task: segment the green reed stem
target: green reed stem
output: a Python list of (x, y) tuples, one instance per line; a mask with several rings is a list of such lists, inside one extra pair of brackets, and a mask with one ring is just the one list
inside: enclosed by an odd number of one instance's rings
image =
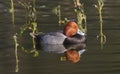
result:
[(15, 72), (18, 72), (19, 68), (19, 64), (18, 51), (18, 47), (19, 45), (17, 39), (17, 35), (16, 33), (13, 37), (15, 45), (15, 53), (16, 65)]
[(62, 22), (60, 21), (62, 21), (61, 16), (61, 7), (62, 6), (58, 5), (57, 6), (53, 8), (52, 12), (56, 15), (57, 15), (58, 18), (58, 22), (60, 26)]
[(12, 22), (14, 25), (14, 0), (11, 0), (11, 7), (10, 11), (12, 15)]
[(98, 9), (99, 14), (100, 24), (100, 32), (97, 36), (97, 39), (101, 38), (100, 39), (100, 43), (102, 50), (103, 48), (103, 44), (107, 43), (106, 42), (106, 37), (103, 33), (103, 24), (102, 15), (102, 11), (104, 4), (103, 0), (98, 0), (98, 4), (94, 6)]
[[(33, 16), (34, 19), (32, 23), (31, 21), (31, 23), (33, 26), (32, 30), (34, 35), (36, 32), (37, 34), (37, 25), (36, 20), (36, 16)], [(34, 15), (36, 15), (35, 12), (36, 14), (35, 3), (36, 5), (36, 0), (33, 0), (33, 11)], [(35, 41), (34, 38), (32, 38), (33, 46), (34, 49), (36, 49), (35, 45)]]
[(59, 22), (57, 23), (61, 24), (61, 7), (62, 6), (58, 5), (58, 16)]
[(64, 24), (66, 24), (69, 20), (66, 18), (62, 19), (61, 12), (61, 5), (57, 5), (59, 6), (54, 7), (52, 11), (56, 16), (57, 14), (58, 20), (59, 25)]
[[(33, 25), (32, 32), (34, 34), (38, 32), (36, 32), (37, 30), (37, 23), (33, 22), (34, 23), (30, 23)], [(32, 40), (34, 50), (36, 48), (35, 45), (35, 41), (33, 37)]]

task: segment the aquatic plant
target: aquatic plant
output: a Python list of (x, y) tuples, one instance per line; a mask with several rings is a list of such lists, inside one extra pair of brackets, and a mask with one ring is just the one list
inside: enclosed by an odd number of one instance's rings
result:
[(20, 34), (21, 36), (23, 34), (25, 30), (29, 29), (30, 31), (31, 29), (33, 33), (37, 33), (37, 28), (36, 17), (36, 13), (35, 4), (36, 0), (31, 1), (33, 2), (29, 1), (29, 2), (26, 0), (25, 1), (27, 2), (22, 2), (18, 1), (20, 5), (21, 4), (25, 9), (26, 17), (26, 23), (19, 29), (21, 29)]
[(61, 5), (58, 5), (52, 9), (52, 11), (56, 16), (57, 14), (58, 20), (59, 25), (64, 24), (65, 24), (69, 21), (71, 21), (66, 18), (62, 19), (61, 14)]
[(103, 24), (102, 15), (102, 11), (104, 4), (103, 0), (97, 0), (98, 4), (94, 6), (96, 7), (94, 8), (97, 8), (99, 13), (100, 25), (100, 32), (97, 36), (98, 41), (100, 38), (101, 49), (103, 49), (103, 44), (107, 43), (106, 42), (106, 37), (103, 33)]
[(22, 51), (28, 54), (30, 54), (34, 57), (36, 57), (40, 54), (39, 53), (36, 49), (30, 50), (28, 50), (23, 47), (21, 47)]
[(19, 66), (19, 62), (18, 53), (18, 48), (19, 44), (17, 38), (17, 32), (13, 37), (15, 45), (15, 55), (16, 65), (15, 72), (18, 72), (19, 71), (19, 67), (17, 66)]
[[(35, 6), (36, 0), (33, 0), (31, 1), (26, 0), (22, 2), (20, 1), (18, 1), (20, 5), (21, 4), (25, 9), (26, 15), (26, 22), (20, 29), (20, 36), (23, 36), (21, 35), (25, 32), (23, 31), (30, 30), (31, 30), (33, 34), (34, 34), (38, 33), (37, 26), (36, 18), (37, 20), (36, 15), (36, 11)], [(33, 54), (38, 56), (38, 53), (36, 53), (37, 51), (35, 46), (35, 43), (34, 38), (32, 38), (33, 50), (29, 51), (25, 50), (26, 49), (22, 46), (21, 45), (22, 50), (26, 51), (31, 53), (31, 51), (36, 50), (36, 51), (34, 51), (35, 54)], [(32, 53), (33, 53), (34, 52), (32, 52)]]
[(76, 14), (77, 19), (77, 23), (79, 27), (80, 30), (85, 33), (87, 32), (87, 27), (86, 16), (84, 11), (84, 7), (83, 4), (80, 3), (80, 0), (73, 0), (74, 4), (74, 8), (75, 6), (74, 10)]
[(12, 15), (12, 22), (14, 25), (14, 0), (11, 0), (11, 7), (10, 12)]
[[(18, 72), (19, 70), (19, 63), (18, 52), (18, 48), (19, 44), (17, 38), (17, 33), (13, 35), (13, 38), (15, 46), (14, 49), (15, 47), (15, 62), (16, 60), (15, 72)], [(11, 6), (10, 13), (12, 14), (11, 19), (12, 17), (12, 24), (16, 24), (14, 22), (14, 0), (11, 0)]]
[(66, 61), (66, 57), (65, 56), (61, 56), (60, 59), (60, 61)]

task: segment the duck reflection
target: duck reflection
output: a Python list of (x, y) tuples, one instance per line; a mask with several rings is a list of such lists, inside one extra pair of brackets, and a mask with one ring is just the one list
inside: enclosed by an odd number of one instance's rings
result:
[(73, 63), (76, 63), (80, 61), (81, 55), (83, 53), (87, 50), (85, 50), (86, 44), (84, 43), (80, 43), (82, 44), (65, 44), (67, 45), (63, 44), (65, 45), (60, 44), (62, 45), (58, 44), (42, 44), (41, 47), (43, 51), (51, 53), (64, 54), (64, 60), (67, 60)]

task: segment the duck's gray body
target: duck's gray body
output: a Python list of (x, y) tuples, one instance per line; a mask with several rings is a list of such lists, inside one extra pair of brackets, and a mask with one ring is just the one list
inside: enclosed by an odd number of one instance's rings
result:
[(64, 35), (62, 31), (58, 31), (56, 32), (52, 32), (44, 34), (41, 34), (37, 36), (40, 40), (40, 43), (43, 44), (63, 44), (64, 41), (67, 37)]
[(53, 32), (45, 33), (46, 34), (42, 33), (38, 35), (36, 35), (36, 39), (35, 37), (36, 43), (43, 44), (74, 44), (81, 43), (85, 42), (86, 39), (85, 36), (77, 34), (71, 37), (68, 37), (63, 34), (63, 31), (55, 31), (57, 32)]

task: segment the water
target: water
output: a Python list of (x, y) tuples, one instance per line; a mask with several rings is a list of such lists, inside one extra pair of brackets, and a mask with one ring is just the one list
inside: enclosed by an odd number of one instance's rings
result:
[[(87, 17), (88, 32), (87, 35), (87, 45), (86, 50), (81, 56), (80, 62), (79, 62), (75, 64), (71, 63), (68, 61), (60, 61), (61, 56), (64, 56), (64, 54), (59, 54), (46, 52), (41, 50), (38, 50), (39, 54), (38, 57), (34, 57), (34, 53), (29, 53), (32, 49), (31, 39), (29, 36), (29, 31), (26, 31), (23, 36), (19, 41), (23, 43), (23, 45), (27, 50), (28, 48), (27, 52), (22, 50), (19, 47), (18, 52), (19, 61), (18, 65), (19, 71), (16, 73), (21, 74), (34, 74), (32, 73), (41, 74), (46, 74), (50, 73), (59, 74), (74, 74), (72, 73), (78, 74), (82, 73), (83, 74), (89, 74), (87, 73), (94, 74), (119, 74), (120, 72), (120, 58), (119, 60), (120, 52), (120, 33), (119, 35), (120, 29), (120, 13), (119, 15), (120, 9), (120, 2), (119, 0), (113, 1), (115, 0), (105, 0), (105, 5), (103, 9), (103, 21), (104, 19), (103, 26), (103, 31), (104, 33), (107, 37), (107, 41), (102, 50), (99, 43), (96, 39), (96, 36), (99, 32), (99, 20), (98, 16), (97, 11), (93, 6), (95, 0), (82, 0), (85, 4), (85, 9)], [(19, 32), (19, 27), (23, 25), (25, 22), (25, 15), (24, 8), (15, 1), (15, 26), (12, 25), (11, 18), (11, 14), (9, 13), (10, 5), (10, 1), (8, 0), (3, 1), (1, 0), (0, 3), (0, 31), (0, 73), (3, 74), (14, 74), (15, 72), (16, 67), (15, 52), (13, 39), (13, 35), (17, 32)], [(37, 16), (38, 30), (44, 32), (48, 32), (53, 31), (60, 30), (64, 27), (58, 25), (57, 22), (57, 18), (51, 11), (53, 7), (59, 4), (63, 5), (62, 6), (62, 17), (67, 17), (71, 19), (75, 18), (74, 11), (73, 13), (72, 1), (66, 0), (57, 1), (51, 0), (52, 1), (46, 0), (40, 0), (42, 1), (37, 0), (36, 8), (37, 10)]]

